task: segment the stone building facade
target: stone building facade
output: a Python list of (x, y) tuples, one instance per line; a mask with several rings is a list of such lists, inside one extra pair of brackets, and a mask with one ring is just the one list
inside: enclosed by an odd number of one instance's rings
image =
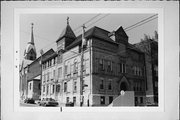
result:
[[(70, 26), (68, 22), (66, 27), (56, 42), (57, 44), (57, 51), (53, 53), (48, 58), (43, 60), (42, 69), (42, 82), (41, 99), (46, 98), (53, 98), (57, 100), (62, 104), (70, 102), (74, 102), (74, 105), (80, 106), (81, 104), (84, 106), (106, 106), (110, 104), (116, 97), (120, 95), (120, 90), (129, 91), (134, 91), (136, 105), (145, 105), (146, 90), (146, 86), (145, 59), (144, 53), (132, 45), (128, 41), (128, 37), (122, 27), (119, 27), (116, 31), (110, 32), (101, 28), (95, 26), (85, 32), (84, 36), (87, 42), (82, 43), (82, 35), (76, 37)], [(86, 44), (86, 46), (83, 50), (84, 54), (83, 65), (83, 84), (81, 85), (80, 75), (81, 67), (81, 48), (82, 44)], [(81, 86), (83, 91), (81, 95)]]
[(144, 40), (139, 43), (135, 44), (135, 46), (145, 53), (146, 69), (147, 82), (146, 87), (147, 85), (146, 89), (146, 93), (147, 103), (158, 105), (158, 41), (157, 43), (158, 38), (153, 38), (155, 39), (150, 39)]

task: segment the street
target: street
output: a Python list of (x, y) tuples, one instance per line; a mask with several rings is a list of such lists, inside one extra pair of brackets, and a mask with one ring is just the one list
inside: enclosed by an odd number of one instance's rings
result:
[(27, 107), (39, 107), (39, 105), (37, 104), (30, 104), (24, 103), (20, 103), (20, 106)]

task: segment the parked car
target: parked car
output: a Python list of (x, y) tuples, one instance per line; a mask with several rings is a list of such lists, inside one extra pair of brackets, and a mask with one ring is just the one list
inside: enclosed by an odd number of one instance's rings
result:
[(73, 102), (70, 102), (66, 103), (66, 106), (69, 106), (73, 107), (74, 105), (74, 103)]
[(39, 101), (39, 105), (42, 106), (57, 106), (58, 104), (58, 102), (51, 98), (46, 98), (41, 101)]
[(39, 100), (35, 100), (35, 104), (39, 104), (41, 100), (42, 99), (37, 99)]
[(26, 98), (24, 101), (24, 103), (28, 103), (33, 104), (36, 102), (32, 99), (34, 98)]

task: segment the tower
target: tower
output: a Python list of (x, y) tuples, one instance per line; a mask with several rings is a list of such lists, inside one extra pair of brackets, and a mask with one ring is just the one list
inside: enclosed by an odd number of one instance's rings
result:
[(60, 35), (61, 36), (57, 39), (56, 44), (57, 42), (57, 50), (58, 56), (57, 60), (58, 58), (57, 62), (60, 63), (62, 62), (62, 54), (66, 48), (68, 46), (75, 41), (76, 37), (74, 33), (69, 24), (69, 17), (67, 17), (67, 25)]
[(24, 57), (25, 59), (34, 61), (36, 58), (36, 51), (34, 41), (33, 29), (33, 25), (34, 25), (32, 22), (31, 27), (31, 39), (29, 43), (28, 41), (28, 44), (24, 52)]
[(60, 36), (56, 42), (57, 44), (57, 49), (58, 51), (62, 50), (66, 50), (64, 49), (73, 42), (75, 42), (73, 41), (77, 38), (76, 37), (74, 33), (69, 24), (69, 17), (67, 17), (67, 25), (63, 31), (62, 32)]

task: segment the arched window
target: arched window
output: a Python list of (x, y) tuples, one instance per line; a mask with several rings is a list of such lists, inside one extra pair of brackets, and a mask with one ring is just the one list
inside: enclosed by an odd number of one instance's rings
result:
[(64, 92), (67, 92), (67, 82), (64, 82)]
[(127, 89), (127, 84), (124, 82), (122, 82), (120, 86), (120, 90), (122, 90), (126, 91)]

